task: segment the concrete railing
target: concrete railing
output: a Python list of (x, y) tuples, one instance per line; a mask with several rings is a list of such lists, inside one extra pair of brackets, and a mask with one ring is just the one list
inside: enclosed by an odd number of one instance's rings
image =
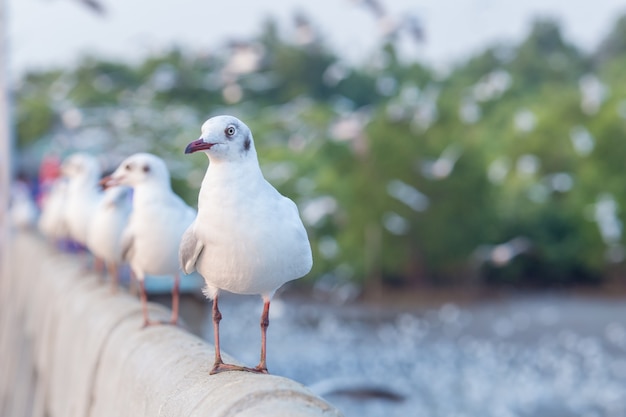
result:
[[(174, 326), (154, 326), (142, 329), (140, 303), (122, 291), (114, 294), (91, 273), (85, 273), (75, 256), (58, 253), (33, 234), (22, 233), (14, 236), (11, 242), (2, 249), (11, 261), (10, 273), (0, 281), (0, 415), (17, 417), (184, 416), (340, 416), (339, 412), (300, 384), (282, 377), (235, 372), (208, 375), (213, 361), (213, 347), (182, 329)], [(165, 308), (150, 304), (151, 317), (167, 319), (170, 313)]]

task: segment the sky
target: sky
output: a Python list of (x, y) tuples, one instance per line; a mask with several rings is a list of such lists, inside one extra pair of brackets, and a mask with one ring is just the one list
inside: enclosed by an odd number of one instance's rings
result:
[[(293, 28), (293, 16), (297, 11), (306, 15), (331, 47), (348, 61), (357, 63), (367, 59), (381, 40), (379, 23), (361, 0), (274, 0), (270, 1), (232, 0), (99, 0), (106, 7), (106, 15), (99, 16), (74, 0), (5, 0), (8, 21), (9, 67), (12, 74), (20, 74), (26, 70), (70, 65), (86, 54), (115, 58), (139, 60), (147, 54), (177, 45), (200, 51), (211, 51), (230, 39), (248, 39), (259, 33), (262, 21), (272, 15), (287, 34)], [(425, 34), (425, 41), (418, 44), (406, 37), (402, 48), (408, 59), (418, 58), (435, 66), (446, 66), (458, 62), (491, 44), (502, 41), (519, 41), (527, 34), (533, 18), (537, 16), (552, 16), (560, 22), (566, 39), (589, 51), (607, 34), (617, 18), (626, 11), (626, 2), (615, 0), (523, 0), (379, 0), (391, 20), (398, 21), (410, 15), (418, 18)]]

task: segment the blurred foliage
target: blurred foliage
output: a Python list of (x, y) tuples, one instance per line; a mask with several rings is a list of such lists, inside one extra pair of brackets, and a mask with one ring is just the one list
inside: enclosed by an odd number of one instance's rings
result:
[(110, 169), (130, 152), (149, 151), (163, 156), (171, 167), (174, 189), (193, 205), (208, 161), (203, 156), (183, 157), (184, 145), (197, 137), (201, 123), (213, 114), (232, 113), (245, 120), (254, 132), (261, 164), (269, 181), (298, 204), (310, 234), (316, 263), (310, 279), (319, 279), (332, 289), (348, 285), (481, 285), (485, 284), (562, 285), (602, 282), (620, 272), (624, 262), (623, 221), (626, 192), (622, 179), (626, 153), (626, 86), (622, 81), (626, 68), (626, 20), (624, 16), (595, 51), (587, 55), (564, 39), (558, 24), (546, 19), (536, 21), (526, 39), (518, 45), (496, 45), (442, 74), (423, 64), (399, 59), (393, 39), (387, 39), (368, 61), (358, 66), (345, 62), (314, 33), (282, 39), (275, 22), (267, 21), (256, 39), (231, 43), (201, 56), (177, 48), (134, 65), (88, 57), (76, 68), (26, 74), (16, 88), (18, 141), (26, 160), (38, 160), (46, 151), (65, 155), (79, 148), (98, 153)]

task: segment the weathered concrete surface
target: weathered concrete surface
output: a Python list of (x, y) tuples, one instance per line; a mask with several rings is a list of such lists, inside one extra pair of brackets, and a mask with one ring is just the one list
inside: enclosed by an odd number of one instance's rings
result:
[[(233, 372), (210, 376), (209, 371), (213, 361), (213, 347), (179, 327), (163, 325), (142, 329), (141, 307), (136, 299), (123, 292), (114, 293), (93, 274), (85, 272), (77, 256), (58, 253), (35, 235), (18, 234), (7, 249), (12, 263), (9, 274), (0, 280), (0, 370), (0, 415), (16, 417), (29, 416), (71, 417), (148, 416), (304, 416), (340, 416), (339, 412), (296, 382), (281, 377)], [(151, 305), (150, 317), (167, 319), (171, 313), (161, 306)]]

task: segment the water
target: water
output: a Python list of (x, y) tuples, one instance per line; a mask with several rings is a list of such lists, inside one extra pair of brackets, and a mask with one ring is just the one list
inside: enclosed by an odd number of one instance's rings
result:
[[(554, 295), (525, 297), (462, 307), (449, 303), (435, 309), (416, 309), (412, 311), (393, 311), (363, 306), (336, 306), (284, 296), (275, 300), (272, 304), (268, 334), (268, 366), (271, 373), (291, 378), (308, 386), (342, 411), (346, 417), (445, 416), (518, 417), (543, 416), (626, 416), (626, 302), (595, 298)], [(262, 305), (260, 297), (224, 296), (219, 305), (224, 317), (221, 325), (222, 349), (252, 367), (258, 362), (260, 343), (259, 321)], [(181, 313), (192, 331), (211, 342), (213, 334), (209, 302), (185, 299)]]

